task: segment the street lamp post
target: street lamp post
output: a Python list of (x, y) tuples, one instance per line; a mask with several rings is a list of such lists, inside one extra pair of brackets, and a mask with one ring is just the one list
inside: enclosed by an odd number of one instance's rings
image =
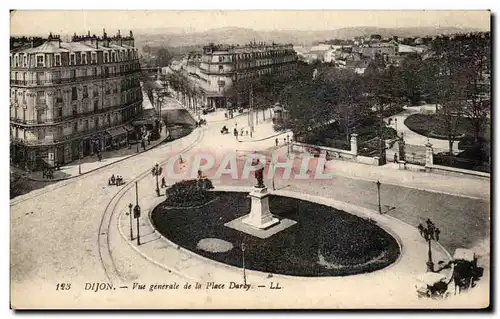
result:
[(246, 279), (245, 262), (245, 253), (246, 247), (245, 243), (243, 243), (241, 244), (242, 256), (242, 262), (243, 274), (244, 284), (246, 287)]
[(79, 175), (83, 174), (82, 173), (81, 168), (81, 153), (80, 151), (78, 165), (79, 171)]
[(288, 134), (287, 135), (287, 157), (289, 157), (290, 153), (290, 138)]
[(157, 162), (154, 167), (152, 169), (152, 175), (155, 176), (156, 180), (156, 190), (157, 196), (160, 196), (159, 182), (158, 179), (159, 177), (162, 173), (162, 169)]
[(128, 215), (129, 213), (130, 227), (130, 239), (132, 242), (133, 238), (133, 229), (132, 224), (133, 226), (132, 216), (132, 212), (133, 204), (131, 203), (129, 203), (128, 208), (129, 208), (129, 212)]
[(434, 272), (434, 264), (432, 260), (432, 256), (431, 243), (432, 240), (439, 241), (440, 230), (436, 227), (432, 221), (428, 218), (426, 221), (425, 226), (423, 224), (419, 224), (418, 228), (422, 237), (428, 242), (428, 260), (426, 264), (427, 266), (427, 270), (430, 272)]
[(378, 194), (378, 206), (379, 214), (382, 214), (381, 205), (380, 187), (381, 186), (380, 180), (376, 182)]
[(141, 210), (138, 201), (138, 183), (136, 180), (135, 184), (136, 188), (136, 205), (134, 208), (134, 218), (136, 219), (137, 223), (137, 244), (139, 247), (140, 243), (140, 232), (139, 223), (139, 219), (141, 215)]

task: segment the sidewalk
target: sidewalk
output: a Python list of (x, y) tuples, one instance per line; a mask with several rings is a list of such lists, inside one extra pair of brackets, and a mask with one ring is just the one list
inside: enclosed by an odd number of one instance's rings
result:
[[(273, 291), (258, 289), (257, 285), (267, 285), (271, 282), (279, 282), (281, 286), (301, 291), (315, 291), (319, 299), (335, 300), (336, 304), (345, 305), (362, 304), (366, 307), (377, 305), (389, 307), (402, 299), (416, 306), (422, 307), (422, 302), (417, 300), (414, 286), (416, 277), (425, 271), (425, 261), (427, 257), (426, 245), (415, 228), (392, 217), (349, 204), (305, 194), (283, 191), (275, 191), (276, 195), (304, 198), (344, 209), (353, 214), (376, 220), (380, 226), (394, 234), (404, 248), (398, 261), (384, 269), (364, 274), (340, 277), (297, 277), (246, 270), (246, 280), (252, 287), (247, 293), (258, 294), (267, 299)], [(121, 236), (120, 245), (127, 245), (140, 255), (127, 260), (133, 260), (141, 257), (152, 263), (151, 275), (159, 276), (163, 273), (171, 272), (190, 280), (205, 283), (210, 281), (219, 282), (242, 282), (242, 269), (203, 257), (181, 247), (160, 235), (153, 227), (149, 218), (149, 212), (163, 200), (153, 195), (147, 195), (139, 198), (145, 213), (140, 221), (141, 240), (142, 245), (138, 246), (129, 237), (129, 218), (125, 213), (117, 214), (119, 232)], [(449, 260), (450, 256), (442, 247), (433, 243), (433, 256), (438, 260)], [(129, 192), (117, 206), (119, 212), (125, 212), (129, 200), (133, 200), (133, 193)], [(142, 193), (153, 194), (154, 185), (150, 182), (141, 184), (141, 189), (148, 189)], [(216, 187), (216, 190), (233, 190), (246, 191), (251, 187), (222, 188)], [(332, 289), (332, 287), (356, 287), (356, 289)]]
[[(445, 140), (433, 138), (428, 138), (413, 131), (408, 128), (404, 123), (406, 118), (413, 114), (435, 113), (435, 105), (422, 105), (420, 106), (416, 106), (408, 107), (402, 112), (384, 119), (387, 123), (390, 118), (393, 118), (392, 124), (389, 126), (395, 129), (397, 125), (397, 132), (399, 137), (403, 133), (406, 144), (417, 145), (425, 145), (429, 141), (433, 146), (435, 153), (440, 152), (444, 152), (449, 150), (448, 140)], [(453, 142), (453, 152), (458, 153), (458, 141)]]
[[(394, 163), (388, 163), (382, 166), (369, 165), (347, 161), (333, 159), (326, 162), (326, 173), (350, 178), (376, 182), (379, 181), (383, 184), (390, 184), (415, 189), (479, 199), (490, 201), (490, 180), (484, 179), (444, 175), (432, 173), (403, 170), (399, 169), (399, 165)], [(296, 169), (300, 169), (300, 153), (294, 152), (296, 159), (294, 165)], [(279, 152), (280, 156), (285, 156), (286, 148), (281, 148)], [(317, 163), (318, 159), (311, 159), (311, 163)]]
[(130, 148), (124, 148), (117, 150), (102, 152), (102, 160), (98, 161), (96, 155), (88, 156), (82, 159), (79, 166), (78, 160), (74, 161), (67, 165), (60, 168), (60, 170), (54, 170), (54, 179), (43, 178), (43, 175), (41, 171), (32, 172), (27, 174), (23, 171), (23, 175), (29, 180), (41, 182), (53, 182), (71, 179), (97, 170), (146, 152), (156, 147), (169, 138), (169, 133), (163, 125), (159, 140), (151, 141), (151, 145), (146, 145), (146, 149), (144, 152), (139, 145), (139, 153), (137, 150), (137, 143)]

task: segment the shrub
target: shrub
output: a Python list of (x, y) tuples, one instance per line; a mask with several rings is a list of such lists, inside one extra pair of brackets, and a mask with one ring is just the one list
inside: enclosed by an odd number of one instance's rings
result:
[(201, 205), (209, 201), (213, 198), (213, 193), (208, 190), (214, 189), (213, 183), (209, 179), (205, 178), (189, 180), (187, 180), (175, 183), (171, 187), (167, 189), (166, 193), (166, 197), (165, 204), (172, 206), (194, 206)]

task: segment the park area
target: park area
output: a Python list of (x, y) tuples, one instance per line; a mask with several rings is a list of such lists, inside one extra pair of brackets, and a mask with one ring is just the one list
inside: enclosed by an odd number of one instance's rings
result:
[[(476, 139), (473, 134), (475, 130), (473, 122), (468, 117), (454, 117), (448, 122), (444, 120), (443, 115), (439, 114), (412, 114), (405, 119), (405, 125), (411, 130), (421, 135), (436, 139), (449, 140), (450, 134), (454, 143), (458, 143), (459, 154), (451, 155), (448, 153), (442, 153), (434, 154), (434, 164), (484, 172), (490, 172), (490, 166), (489, 159), (491, 155), (490, 145), (492, 140), (489, 133), (490, 121), (488, 120), (482, 134)], [(449, 124), (451, 123), (451, 130)]]
[(396, 240), (373, 222), (330, 207), (302, 200), (278, 196), (270, 196), (270, 210), (280, 219), (285, 218), (296, 221), (296, 224), (266, 239), (257, 238), (223, 225), (250, 212), (250, 200), (247, 193), (231, 192), (213, 192), (215, 197), (204, 205), (189, 208), (184, 206), (176, 208), (163, 204), (155, 208), (151, 216), (153, 224), (161, 234), (178, 245), (205, 257), (237, 267), (242, 267), (242, 257), (241, 244), (246, 243), (245, 264), (248, 269), (265, 272), (306, 277), (317, 276), (345, 276), (370, 272), (384, 268), (397, 260), (400, 254), (400, 249)]

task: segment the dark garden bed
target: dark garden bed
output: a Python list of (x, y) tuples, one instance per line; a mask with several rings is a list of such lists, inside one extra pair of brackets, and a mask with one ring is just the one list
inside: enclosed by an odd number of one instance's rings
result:
[[(404, 124), (411, 130), (421, 135), (432, 138), (447, 140), (448, 138), (448, 132), (443, 119), (439, 115), (433, 114), (412, 114), (405, 119)], [(465, 136), (465, 134), (473, 132), (474, 128), (471, 122), (468, 118), (463, 117), (456, 120), (456, 128), (454, 133), (457, 140)]]
[[(290, 218), (298, 223), (266, 239), (261, 239), (224, 226), (225, 223), (250, 212), (250, 200), (247, 193), (233, 192), (213, 192), (218, 200), (211, 201), (202, 207), (190, 209), (183, 208), (177, 209), (169, 208), (162, 204), (155, 208), (151, 216), (153, 224), (161, 234), (175, 243), (191, 251), (214, 260), (242, 268), (241, 242), (246, 243), (245, 264), (248, 269), (272, 273), (301, 276), (342, 276), (370, 272), (386, 267), (398, 258), (400, 251), (397, 241), (374, 223), (330, 207), (301, 200), (277, 196), (270, 196), (270, 207), (272, 212), (280, 218)], [(208, 238), (214, 238), (223, 240), (232, 244), (234, 248), (225, 252), (214, 253), (197, 248), (199, 241)]]

